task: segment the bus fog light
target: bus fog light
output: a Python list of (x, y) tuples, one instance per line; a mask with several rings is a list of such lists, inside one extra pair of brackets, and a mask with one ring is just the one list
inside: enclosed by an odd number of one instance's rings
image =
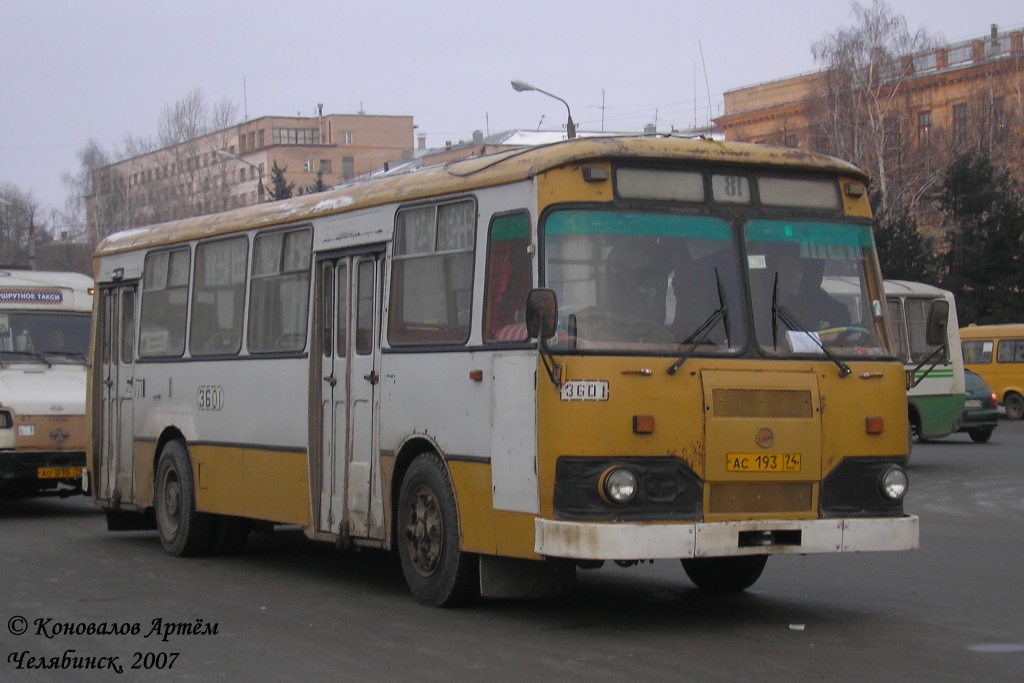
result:
[(891, 467), (884, 473), (880, 479), (880, 485), (881, 491), (884, 497), (892, 501), (898, 501), (903, 499), (909, 487), (909, 480), (907, 475), (903, 469), (898, 467)]
[(624, 504), (633, 500), (637, 492), (638, 484), (636, 475), (628, 469), (617, 467), (608, 470), (602, 478), (603, 495), (608, 501), (619, 504)]

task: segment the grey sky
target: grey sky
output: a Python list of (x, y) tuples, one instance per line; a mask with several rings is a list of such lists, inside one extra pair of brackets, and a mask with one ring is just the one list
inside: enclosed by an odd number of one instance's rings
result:
[[(828, 33), (853, 21), (848, 0), (615, 0), (508, 0), (504, 2), (445, 0), (306, 1), (301, 3), (264, 0), (1, 0), (0, 11), (0, 180), (32, 193), (46, 208), (62, 208), (66, 192), (59, 177), (78, 168), (76, 153), (91, 137), (111, 151), (128, 135), (155, 136), (161, 109), (200, 87), (211, 103), (227, 97), (239, 104), (239, 116), (314, 115), (319, 102), (327, 113), (411, 115), (430, 147), (471, 137), (473, 131), (495, 132), (515, 128), (556, 128), (565, 122), (565, 107), (541, 94), (514, 92), (508, 82), (520, 78), (566, 99), (581, 130), (601, 130), (603, 108), (605, 130), (636, 131), (657, 120), (659, 130), (690, 127), (720, 113), (724, 91), (816, 69), (809, 47)], [(952, 42), (987, 34), (992, 22), (1007, 30), (1024, 26), (1024, 5), (1018, 0), (890, 0), (892, 11), (905, 17), (911, 30), (921, 27)]]

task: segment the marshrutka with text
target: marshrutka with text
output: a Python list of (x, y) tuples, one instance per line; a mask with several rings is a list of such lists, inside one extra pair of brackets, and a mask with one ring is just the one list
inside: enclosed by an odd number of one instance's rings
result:
[(0, 269), (0, 499), (30, 496), (66, 496), (81, 493), (86, 454), (86, 356), (89, 344), (93, 280), (86, 275), (77, 273)]
[[(428, 605), (452, 605), (471, 598), (554, 595), (572, 585), (577, 569), (677, 557), (694, 584), (715, 590), (743, 590), (756, 582), (770, 555), (913, 549), (918, 545), (918, 518), (903, 511), (908, 443), (905, 371), (896, 355), (871, 229), (866, 175), (851, 165), (820, 155), (754, 145), (650, 136), (586, 138), (507, 151), (345, 185), (323, 193), (118, 233), (106, 239), (96, 251), (97, 300), (92, 355), (89, 484), (112, 530), (156, 528), (168, 553), (185, 556), (239, 551), (251, 531), (299, 524), (309, 537), (345, 546), (395, 549), (413, 595)], [(828, 284), (838, 278), (858, 292), (854, 305), (828, 296)]]

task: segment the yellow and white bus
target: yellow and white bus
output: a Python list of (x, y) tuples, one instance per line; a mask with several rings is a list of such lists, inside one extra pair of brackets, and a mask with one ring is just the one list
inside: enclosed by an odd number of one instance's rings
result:
[[(864, 173), (847, 163), (790, 149), (662, 137), (609, 137), (520, 149), (339, 187), (324, 193), (114, 234), (94, 255), (98, 288), (92, 370), (89, 478), (111, 530), (156, 527), (165, 549), (176, 556), (235, 551), (251, 529), (277, 524), (301, 525), (309, 537), (339, 544), (396, 549), (412, 593), (425, 604), (450, 605), (470, 597), (542, 595), (559, 591), (583, 567), (677, 557), (694, 583), (708, 589), (743, 590), (757, 581), (769, 555), (904, 550), (918, 545), (918, 518), (904, 511), (908, 441), (904, 368), (895, 354), (873, 240)], [(839, 315), (819, 286), (823, 274), (854, 279), (864, 302), (853, 314)]]
[(1005, 410), (1007, 419), (1016, 420), (1024, 419), (1024, 324), (994, 324), (990, 325), (970, 325), (960, 330), (965, 367), (979, 374), (997, 395)]
[(86, 454), (86, 356), (89, 346), (93, 280), (86, 275), (75, 273), (0, 269), (0, 498), (81, 494)]

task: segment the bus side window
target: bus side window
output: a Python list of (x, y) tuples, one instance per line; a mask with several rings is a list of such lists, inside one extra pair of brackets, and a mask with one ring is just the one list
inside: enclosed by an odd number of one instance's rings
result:
[(1014, 362), (1014, 340), (1000, 340), (997, 345), (997, 363), (1009, 363)]
[(525, 322), (525, 305), (527, 295), (532, 285), (532, 266), (529, 248), (531, 243), (529, 216), (523, 212), (495, 217), (490, 224), (485, 288), (484, 337), (486, 341), (525, 341), (527, 337)]
[(295, 352), (305, 349), (310, 278), (311, 229), (303, 228), (286, 232), (269, 233), (257, 236), (254, 243), (253, 271), (250, 285), (249, 322), (247, 341), (248, 350), (253, 353), (270, 352)]

